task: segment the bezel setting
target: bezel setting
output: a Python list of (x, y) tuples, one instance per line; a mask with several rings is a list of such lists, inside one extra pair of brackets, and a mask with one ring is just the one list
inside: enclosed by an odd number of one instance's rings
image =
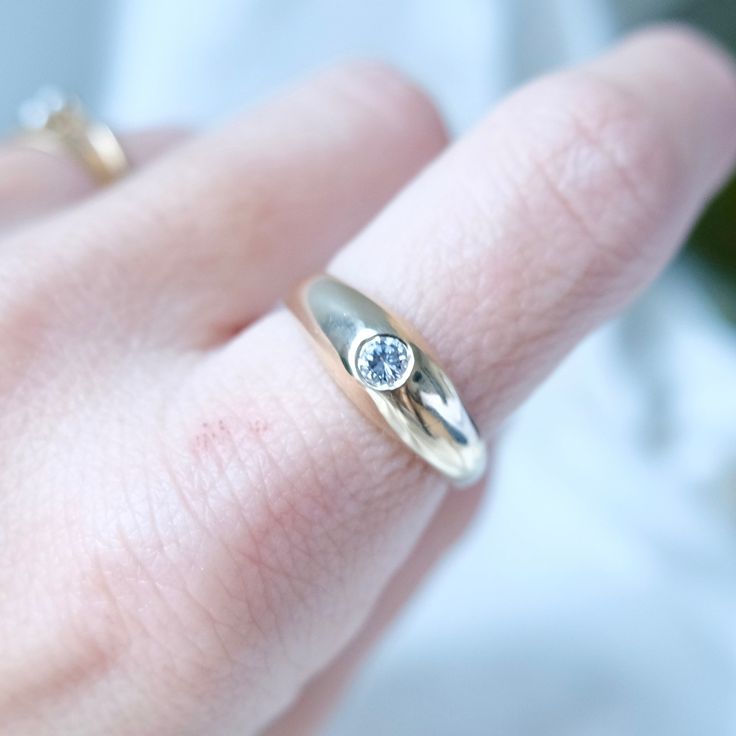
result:
[(405, 341), (393, 334), (375, 334), (363, 340), (358, 346), (355, 352), (355, 375), (366, 387), (379, 391), (390, 391), (401, 387), (408, 379), (413, 369), (414, 363), (414, 356), (411, 346)]

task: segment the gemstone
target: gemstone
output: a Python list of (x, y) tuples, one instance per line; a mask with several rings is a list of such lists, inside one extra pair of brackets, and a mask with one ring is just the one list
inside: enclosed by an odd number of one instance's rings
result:
[(409, 346), (403, 340), (391, 335), (376, 335), (364, 341), (359, 347), (356, 357), (356, 367), (359, 378), (370, 387), (379, 390), (389, 390), (400, 386), (405, 380), (411, 368), (412, 358)]
[(31, 98), (22, 103), (18, 111), (18, 117), (21, 125), (31, 130), (41, 130), (49, 125), (50, 121), (70, 106), (70, 101), (61, 90), (55, 87), (48, 86), (42, 88)]

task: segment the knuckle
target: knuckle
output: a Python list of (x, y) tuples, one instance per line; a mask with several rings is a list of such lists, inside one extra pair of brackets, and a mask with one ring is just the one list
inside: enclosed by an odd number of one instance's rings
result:
[[(485, 296), (481, 306), (454, 301), (453, 313), (485, 312), (492, 328), (466, 353), (494, 361), (493, 394), (516, 400), (512, 387), (521, 385), (518, 369), (532, 364), (531, 355), (556, 357), (572, 338), (627, 302), (639, 284), (643, 284), (670, 253), (659, 234), (681, 197), (679, 170), (683, 167), (675, 142), (668, 136), (663, 124), (644, 102), (617, 85), (587, 72), (569, 72), (535, 83), (510, 98), (460, 146), (455, 164), (463, 175), (463, 221), (446, 236), (461, 245), (447, 250), (445, 269), (472, 283), (465, 293)], [(427, 324), (437, 325), (438, 343), (456, 338), (443, 335), (448, 320), (431, 316), (431, 303), (425, 310)], [(459, 364), (456, 376), (471, 372)], [(493, 169), (489, 171), (489, 150), (493, 152)]]
[(373, 128), (378, 124), (388, 131), (406, 137), (428, 149), (430, 153), (437, 153), (447, 141), (447, 133), (440, 114), (427, 92), (419, 85), (402, 72), (387, 63), (371, 60), (361, 60), (347, 63), (329, 70), (325, 75), (329, 86), (339, 95), (343, 95), (349, 103), (357, 107), (367, 124)]
[(645, 102), (615, 83), (580, 70), (542, 84), (535, 89), (535, 113), (519, 133), (524, 136), (524, 145), (531, 146), (522, 189), (526, 192), (527, 202), (541, 216), (538, 224), (548, 237), (556, 232), (568, 249), (578, 248), (588, 277), (592, 276), (589, 266), (595, 266), (610, 280), (612, 267), (617, 271), (629, 263), (638, 267), (643, 259), (658, 251), (641, 248), (642, 242), (662, 220), (662, 216), (678, 196), (678, 169), (681, 164), (675, 144), (656, 115)]

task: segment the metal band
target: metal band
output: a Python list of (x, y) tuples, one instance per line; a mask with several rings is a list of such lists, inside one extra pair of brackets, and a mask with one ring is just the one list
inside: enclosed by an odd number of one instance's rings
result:
[(123, 176), (129, 169), (129, 162), (119, 140), (110, 128), (102, 122), (90, 118), (77, 98), (66, 96), (56, 89), (48, 88), (41, 91), (21, 107), (19, 114), (24, 131), (18, 142), (40, 151), (55, 154), (67, 152), (79, 161), (100, 184), (107, 184)]
[(424, 342), (413, 330), (358, 291), (330, 276), (319, 276), (304, 284), (289, 303), (291, 309), (315, 340), (326, 363), (341, 386), (365, 414), (380, 425), (387, 426), (414, 452), (458, 485), (470, 484), (482, 477), (486, 466), (486, 449), (477, 429), (449, 378), (421, 346)]

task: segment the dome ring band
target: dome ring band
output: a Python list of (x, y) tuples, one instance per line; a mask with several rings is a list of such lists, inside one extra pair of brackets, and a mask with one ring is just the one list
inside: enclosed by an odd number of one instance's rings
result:
[(336, 382), (365, 415), (381, 427), (389, 430), (416, 454), (458, 486), (468, 485), (480, 479), (485, 472), (487, 461), (486, 448), (477, 428), (450, 379), (430, 355), (422, 338), (409, 326), (357, 290), (330, 276), (320, 275), (305, 282), (287, 303), (289, 307), (311, 336), (325, 365)]

